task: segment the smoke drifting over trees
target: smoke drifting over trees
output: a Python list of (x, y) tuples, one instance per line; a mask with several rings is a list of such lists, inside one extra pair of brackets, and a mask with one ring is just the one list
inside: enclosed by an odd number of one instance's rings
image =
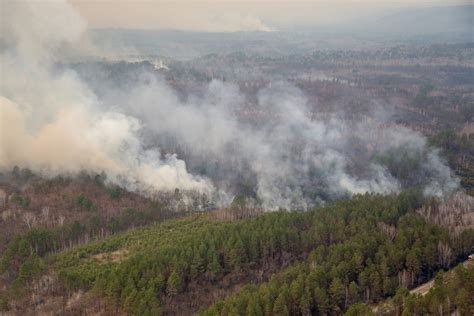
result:
[(85, 29), (85, 23), (77, 14), (70, 5), (61, 2), (41, 3), (26, 3), (16, 2), (7, 4), (9, 11), (8, 20), (2, 23), (2, 39), (5, 45), (1, 55), (2, 81), (1, 87), (2, 131), (2, 149), (0, 163), (2, 168), (10, 168), (15, 165), (29, 168), (45, 175), (55, 175), (63, 173), (73, 174), (82, 170), (105, 171), (112, 181), (121, 183), (129, 188), (139, 190), (181, 188), (204, 190), (209, 188), (210, 184), (205, 180), (187, 173), (185, 163), (172, 155), (162, 157), (157, 150), (143, 150), (139, 137), (140, 124), (137, 119), (117, 112), (99, 111), (97, 105), (99, 101), (82, 83), (72, 71), (64, 70), (59, 73), (53, 71), (58, 51), (66, 45), (71, 47)]
[(69, 4), (59, 2), (40, 4), (16, 2), (8, 4), (9, 13), (2, 25), (1, 67), (2, 71), (0, 108), (1, 112), (1, 136), (0, 169), (11, 170), (15, 165), (28, 168), (45, 176), (76, 174), (82, 170), (107, 173), (108, 181), (145, 194), (160, 190), (197, 190), (211, 194), (219, 192), (219, 203), (228, 203), (233, 195), (243, 193), (265, 208), (305, 208), (329, 200), (365, 192), (394, 193), (406, 186), (421, 186), (427, 195), (443, 196), (456, 190), (458, 185), (450, 170), (434, 149), (428, 147), (422, 135), (402, 127), (379, 128), (380, 122), (370, 119), (356, 123), (346, 121), (337, 115), (320, 118), (310, 111), (304, 93), (287, 82), (274, 82), (258, 92), (255, 110), (266, 114), (265, 118), (257, 123), (246, 121), (237, 115), (236, 110), (247, 98), (235, 85), (213, 80), (204, 91), (183, 98), (163, 80), (145, 71), (134, 82), (126, 82), (127, 89), (85, 81), (69, 66), (56, 67), (65, 52), (79, 52), (74, 47), (84, 47), (82, 35), (87, 25)]

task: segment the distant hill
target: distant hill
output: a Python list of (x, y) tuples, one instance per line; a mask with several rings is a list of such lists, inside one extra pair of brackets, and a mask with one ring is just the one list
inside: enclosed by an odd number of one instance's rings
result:
[(263, 32), (200, 32), (169, 30), (109, 29), (100, 29), (90, 30), (88, 34), (98, 46), (120, 54), (128, 52), (134, 54), (167, 56), (176, 59), (191, 59), (213, 53), (228, 53), (239, 51), (255, 54), (278, 56), (303, 53), (319, 49), (353, 49), (359, 46), (364, 46), (391, 41), (442, 42), (474, 42), (474, 5), (461, 5), (459, 6), (448, 6), (407, 8), (367, 18), (356, 20), (339, 27), (317, 27), (308, 25), (295, 31)]
[(279, 55), (293, 53), (299, 53), (313, 50), (317, 47), (314, 42), (306, 40), (300, 36), (293, 34), (278, 32), (234, 32), (222, 33), (167, 30), (102, 29), (97, 29), (88, 32), (93, 42), (109, 51), (119, 52), (127, 50), (134, 54), (169, 56), (175, 59), (191, 59), (213, 53), (229, 53), (237, 51), (244, 51), (259, 54), (266, 54)]
[(417, 37), (424, 36), (429, 38), (434, 36), (451, 35), (456, 36), (450, 40), (457, 40), (474, 41), (474, 5), (461, 5), (459, 6), (444, 6), (424, 8), (412, 8), (400, 10), (384, 16), (368, 23), (364, 27), (369, 33), (376, 34), (385, 34), (394, 36), (409, 37)]

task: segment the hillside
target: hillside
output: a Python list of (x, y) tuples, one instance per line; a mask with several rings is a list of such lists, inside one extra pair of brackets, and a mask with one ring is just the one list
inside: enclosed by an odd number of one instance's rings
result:
[(87, 173), (74, 177), (58, 177), (50, 179), (45, 179), (33, 174), (29, 169), (22, 169), (16, 168), (11, 172), (7, 172), (0, 175), (0, 252), (3, 252), (6, 246), (14, 236), (25, 233), (33, 229), (54, 231), (61, 232), (62, 237), (54, 248), (55, 251), (69, 247), (74, 244), (104, 237), (110, 234), (154, 221), (179, 215), (186, 212), (186, 205), (182, 203), (178, 195), (171, 193), (161, 193), (149, 198), (135, 192), (129, 192), (115, 185), (106, 184), (106, 176), (102, 174)]
[(467, 39), (472, 29), (472, 24), (474, 16), (474, 6), (472, 5), (448, 5), (431, 7), (409, 8), (403, 9), (378, 19), (374, 22), (377, 26), (377, 31), (386, 34), (399, 35), (404, 34), (409, 37), (419, 38), (423, 35), (441, 35), (439, 34), (450, 35), (463, 36)]
[(472, 260), (466, 260), (454, 268), (447, 271), (441, 271), (430, 281), (408, 292), (407, 290), (399, 290), (393, 298), (379, 304), (372, 308), (373, 315), (398, 315), (402, 313), (407, 314), (443, 314), (448, 313), (452, 315), (470, 315), (474, 310), (474, 306), (472, 299), (474, 292), (474, 265)]
[(233, 316), (293, 316), (388, 315), (392, 316), (471, 315), (474, 310), (474, 269), (465, 264), (474, 252), (474, 6), (464, 0), (444, 4), (439, 0), (400, 1), (225, 1), (221, 2), (169, 1), (0, 0), (0, 316), (164, 315)]
[(48, 255), (36, 251), (52, 240), (46, 234), (40, 239), (19, 239), (10, 244), (0, 260), (3, 281), (12, 282), (6, 291), (2, 291), (2, 306), (13, 313), (27, 315), (60, 310), (64, 313), (141, 314), (191, 314), (199, 311), (207, 315), (224, 314), (244, 314), (255, 308), (265, 314), (290, 314), (325, 313), (340, 315), (356, 302), (376, 302), (394, 294), (400, 288), (410, 288), (432, 277), (439, 269), (450, 266), (474, 250), (474, 230), (467, 229), (457, 236), (451, 236), (445, 228), (427, 222), (413, 211), (420, 206), (420, 200), (414, 192), (406, 192), (399, 196), (360, 196), (306, 212), (282, 212), (268, 213), (255, 218), (230, 221), (217, 220), (214, 216), (196, 215), (132, 230), (54, 254)]

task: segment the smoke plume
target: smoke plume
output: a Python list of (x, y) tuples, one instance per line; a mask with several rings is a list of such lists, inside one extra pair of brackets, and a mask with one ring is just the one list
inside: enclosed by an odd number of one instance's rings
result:
[(141, 80), (137, 80), (126, 93), (115, 91), (104, 98), (106, 104), (112, 104), (143, 122), (149, 141), (156, 146), (177, 152), (186, 160), (190, 171), (210, 178), (218, 187), (234, 194), (243, 191), (251, 195), (267, 209), (274, 209), (279, 207), (304, 209), (321, 202), (367, 192), (387, 193), (396, 192), (407, 186), (421, 186), (426, 194), (441, 197), (454, 191), (458, 185), (450, 170), (439, 156), (437, 151), (429, 148), (424, 137), (420, 134), (400, 126), (384, 126), (372, 117), (353, 124), (336, 114), (317, 118), (318, 113), (311, 113), (304, 95), (299, 89), (286, 83), (277, 82), (259, 92), (257, 104), (253, 107), (254, 113), (263, 113), (263, 117), (255, 124), (239, 117), (240, 105), (248, 101), (235, 85), (213, 80), (201, 97), (191, 96), (183, 100), (159, 78), (144, 75)]
[[(69, 66), (56, 67), (61, 55), (79, 43), (86, 24), (68, 4), (60, 2), (36, 3), (9, 3), (9, 14), (2, 23), (1, 81), (1, 141), (0, 168), (7, 170), (16, 165), (29, 168), (45, 176), (76, 174), (83, 170), (106, 172), (109, 180), (130, 190), (146, 193), (177, 188), (211, 193), (217, 191), (248, 196), (255, 203), (267, 209), (304, 209), (325, 201), (367, 192), (389, 193), (396, 192), (407, 186), (423, 187), (426, 195), (443, 196), (457, 189), (457, 180), (435, 150), (427, 146), (425, 138), (420, 134), (399, 126), (381, 126), (380, 122), (371, 117), (354, 124), (337, 114), (327, 115), (311, 112), (303, 92), (286, 82), (275, 82), (260, 90), (252, 110), (242, 107), (250, 101), (235, 85), (214, 80), (201, 93), (182, 96), (172, 88), (157, 74), (142, 71), (136, 79), (125, 82), (126, 89), (119, 88), (112, 77), (106, 82), (86, 80)], [(93, 66), (89, 69), (88, 78), (100, 78)]]
[(69, 4), (57, 1), (52, 2), (7, 2), (4, 7), (9, 13), (4, 15), (1, 32), (3, 45), (0, 63), (2, 74), (0, 107), (1, 111), (1, 145), (0, 168), (9, 170), (16, 165), (29, 168), (45, 176), (52, 176), (62, 174), (76, 174), (82, 170), (106, 172), (110, 180), (125, 186), (129, 189), (145, 192), (152, 190), (171, 190), (177, 187), (185, 189), (209, 190), (213, 187), (208, 181), (198, 176), (193, 176), (187, 172), (185, 162), (172, 155), (161, 155), (157, 149), (144, 150), (139, 137), (141, 127), (140, 122), (135, 118), (122, 113), (99, 110), (97, 98), (78, 78), (72, 70), (55, 71), (54, 66), (64, 47), (73, 45), (81, 36), (86, 27), (85, 23)]

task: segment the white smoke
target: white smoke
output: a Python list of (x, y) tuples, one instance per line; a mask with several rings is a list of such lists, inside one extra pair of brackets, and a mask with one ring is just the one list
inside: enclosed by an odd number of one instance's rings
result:
[(207, 180), (187, 173), (185, 162), (172, 155), (168, 155), (163, 158), (158, 150), (144, 150), (139, 137), (141, 126), (136, 118), (112, 111), (100, 111), (94, 94), (87, 89), (71, 70), (57, 71), (53, 67), (62, 47), (73, 44), (85, 29), (85, 23), (69, 4), (60, 1), (38, 2), (6, 2), (4, 9), (8, 10), (8, 14), (2, 14), (1, 38), (5, 46), (0, 57), (0, 66), (2, 77), (0, 89), (1, 138), (0, 169), (10, 169), (16, 165), (29, 168), (41, 174), (51, 176), (59, 174), (75, 174), (83, 170), (107, 173), (110, 180), (137, 191), (185, 189), (211, 190), (212, 186)]
[[(275, 83), (259, 92), (258, 101), (253, 110), (257, 113), (263, 113), (264, 118), (254, 125), (239, 119), (236, 114), (246, 111), (239, 108), (247, 101), (236, 86), (213, 80), (202, 97), (190, 96), (184, 101), (160, 79), (144, 75), (142, 80), (132, 85), (126, 93), (115, 91), (105, 98), (105, 103), (120, 107), (125, 112), (140, 118), (155, 145), (180, 149), (193, 171), (205, 174), (227, 190), (232, 190), (237, 181), (250, 182), (254, 187), (256, 197), (266, 209), (285, 208), (297, 208), (304, 209), (323, 201), (368, 192), (386, 193), (397, 192), (404, 186), (389, 170), (389, 164), (395, 165), (392, 169), (403, 167), (409, 157), (414, 159), (413, 184), (425, 187), (425, 194), (440, 196), (454, 191), (459, 185), (450, 170), (440, 158), (437, 152), (430, 149), (422, 135), (402, 127), (381, 127), (379, 122), (372, 120), (351, 124), (333, 115), (325, 120), (313, 118), (307, 106), (307, 100), (301, 91), (286, 83)], [(377, 155), (387, 156), (395, 162), (381, 162), (371, 158)]]
[(251, 31), (270, 32), (274, 30), (267, 25), (259, 18), (252, 15), (244, 15), (234, 12), (228, 12), (210, 18), (208, 28), (211, 30), (217, 30), (226, 32)]
[[(44, 175), (76, 174), (83, 170), (107, 173), (108, 179), (129, 189), (146, 193), (177, 188), (210, 192), (216, 187), (231, 194), (243, 192), (254, 194), (254, 200), (266, 209), (287, 208), (304, 209), (324, 201), (366, 192), (390, 193), (397, 192), (405, 185), (422, 186), (428, 195), (442, 196), (456, 189), (459, 184), (436, 151), (429, 149), (422, 135), (401, 127), (380, 127), (378, 122), (369, 119), (358, 123), (350, 123), (335, 115), (322, 117), (319, 113), (311, 113), (304, 95), (299, 89), (286, 83), (277, 82), (261, 90), (253, 109), (242, 108), (248, 101), (237, 86), (213, 80), (202, 95), (181, 96), (154, 74), (144, 73), (121, 89), (109, 84), (85, 82), (71, 69), (54, 66), (65, 46), (71, 49), (85, 28), (85, 23), (67, 3), (57, 2), (8, 3), (9, 14), (2, 23), (3, 48), (0, 63), (2, 74), (0, 89), (1, 138), (0, 169), (10, 169), (16, 165), (29, 168)], [(246, 111), (257, 122), (242, 119)]]

